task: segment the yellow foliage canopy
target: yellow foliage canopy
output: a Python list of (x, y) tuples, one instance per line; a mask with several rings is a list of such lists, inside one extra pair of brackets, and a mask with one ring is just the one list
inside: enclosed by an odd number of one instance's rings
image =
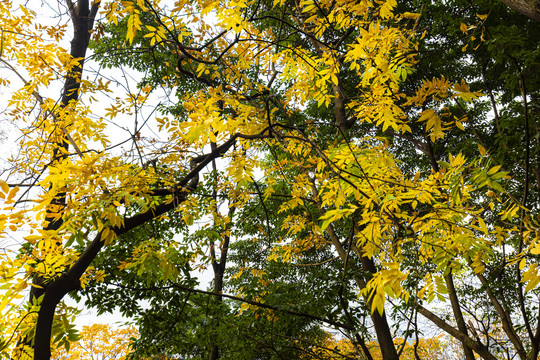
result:
[[(287, 26), (291, 40), (282, 36), (279, 26), (263, 26), (246, 13), (254, 3), (242, 0), (160, 2), (160, 1), (95, 2), (87, 13), (100, 6), (107, 25), (125, 24), (124, 44), (135, 57), (141, 42), (176, 56), (177, 64), (163, 63), (166, 75), (154, 86), (147, 82), (128, 94), (113, 93), (106, 78), (89, 79), (81, 75), (83, 61), (56, 44), (65, 37), (64, 28), (41, 26), (32, 11), (23, 7), (15, 11), (7, 1), (0, 2), (0, 22), (3, 26), (1, 62), (24, 78), (24, 84), (11, 94), (9, 117), (21, 127), (20, 155), (13, 159), (14, 175), (35, 187), (27, 206), (20, 202), (28, 194), (0, 179), (0, 198), (4, 199), (0, 223), (1, 236), (25, 231), (23, 250), (17, 255), (3, 252), (0, 264), (1, 283), (0, 324), (5, 335), (0, 350), (4, 356), (19, 345), (28, 357), (36, 324), (44, 316), (40, 306), (94, 281), (103, 281), (105, 275), (89, 266), (100, 249), (119, 240), (119, 236), (150, 220), (166, 218), (168, 211), (179, 210), (188, 230), (195, 221), (209, 217), (221, 225), (220, 237), (230, 237), (232, 219), (194, 194), (208, 165), (222, 157), (224, 179), (214, 179), (216, 191), (228, 198), (230, 208), (242, 208), (255, 198), (267, 198), (287, 189), (277, 213), (284, 217), (278, 227), (285, 235), (271, 246), (269, 259), (287, 262), (301, 258), (304, 250), (330, 248), (348, 268), (351, 255), (367, 275), (355, 275), (356, 291), (371, 310), (373, 320), (383, 315), (389, 298), (421, 306), (435, 300), (446, 301), (448, 289), (444, 277), (451, 273), (483, 274), (487, 257), (519, 230), (506, 224), (519, 216), (520, 206), (506, 197), (499, 181), (508, 175), (483, 155), (468, 159), (462, 154), (449, 154), (438, 163), (431, 152), (429, 172), (399, 164), (397, 147), (389, 138), (409, 139), (413, 135), (431, 145), (443, 140), (449, 131), (462, 128), (466, 118), (453, 115), (445, 105), (452, 101), (472, 102), (482, 94), (470, 91), (465, 82), (453, 83), (444, 78), (424, 79), (415, 91), (405, 91), (404, 82), (414, 72), (420, 35), (414, 22), (421, 16), (412, 12), (396, 13), (396, 0), (290, 1), (276, 0), (268, 11), (292, 9)], [(123, 270), (143, 270), (150, 261), (160, 260), (159, 280), (172, 282), (180, 276), (171, 260), (172, 243), (155, 246), (150, 238), (149, 246), (133, 248), (130, 262), (117, 264)], [(523, 260), (527, 253), (538, 254), (540, 239), (531, 230), (523, 248), (509, 256), (505, 264), (520, 264), (528, 291), (538, 287), (537, 265)], [(161, 88), (178, 90), (180, 81), (196, 81), (189, 91), (179, 91), (178, 107), (169, 113), (153, 103), (153, 93)], [(65, 306), (47, 321), (63, 324), (54, 327), (55, 346), (67, 343), (72, 310)], [(124, 127), (122, 120), (135, 119), (126, 141), (118, 141), (108, 124)], [(78, 84), (67, 88), (60, 102), (48, 93), (52, 84), (65, 80)], [(32, 285), (38, 295), (27, 308), (17, 305)], [(486, 210), (501, 207), (500, 223), (486, 221)], [(108, 328), (85, 329), (102, 337), (104, 345)], [(139, 121), (148, 105), (159, 114)], [(253, 194), (255, 178), (264, 186), (264, 194)], [(317, 118), (315, 109), (326, 110), (332, 116)], [(437, 342), (420, 345), (439, 352)], [(104, 34), (99, 26), (94, 33), (96, 42)], [(334, 30), (344, 34), (341, 38), (329, 39)], [(121, 342), (107, 345), (124, 352)], [(99, 98), (98, 93), (112, 98), (109, 104)], [(144, 16), (153, 18), (153, 24), (143, 24)], [(132, 150), (116, 150), (127, 142)], [(139, 123), (154, 122), (148, 129)], [(414, 278), (415, 287), (404, 286)], [(409, 264), (413, 253), (416, 266)]]

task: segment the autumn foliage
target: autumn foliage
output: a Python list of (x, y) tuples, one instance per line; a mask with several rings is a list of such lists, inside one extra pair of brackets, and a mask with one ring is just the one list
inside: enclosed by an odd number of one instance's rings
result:
[(72, 344), (69, 349), (61, 349), (51, 357), (56, 360), (66, 359), (89, 360), (125, 360), (130, 352), (130, 341), (138, 336), (137, 332), (134, 328), (114, 329), (109, 324), (94, 324), (92, 325), (83, 327), (79, 335), (80, 339)]
[[(498, 4), (455, 2), (444, 3), (386, 0), (218, 0), (57, 2), (63, 26), (45, 26), (35, 10), (0, 0), (1, 63), (12, 76), (0, 78), (9, 98), (4, 114), (16, 128), (18, 140), (0, 184), (0, 233), (18, 245), (0, 253), (0, 356), (36, 360), (59, 356), (79, 356), (92, 345), (93, 331), (107, 351), (126, 356), (125, 336), (100, 326), (85, 329), (79, 342), (73, 325), (77, 310), (63, 303), (68, 295), (106, 312), (116, 308), (138, 321), (140, 336), (131, 350), (138, 356), (159, 356), (242, 359), (266, 351), (265, 356), (326, 357), (324, 325), (340, 329), (348, 339), (327, 346), (339, 355), (370, 359), (441, 358), (445, 349), (440, 338), (423, 338), (426, 325), (452, 337), (467, 360), (507, 358), (536, 359), (540, 350), (538, 288), (540, 162), (537, 65), (540, 55), (534, 42), (538, 27)], [(194, 273), (203, 268), (212, 275), (211, 289), (202, 290)]]

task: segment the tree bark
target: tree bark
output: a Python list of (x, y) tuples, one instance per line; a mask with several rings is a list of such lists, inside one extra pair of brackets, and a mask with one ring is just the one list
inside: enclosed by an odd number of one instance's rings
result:
[[(59, 108), (64, 109), (72, 102), (78, 100), (79, 94), (81, 76), (83, 71), (84, 61), (90, 38), (95, 16), (99, 8), (99, 2), (95, 3), (90, 8), (88, 0), (81, 0), (76, 6), (69, 0), (67, 2), (74, 30), (74, 35), (71, 44), (70, 55), (74, 58), (81, 58), (79, 64), (69, 71), (66, 77), (63, 90), (62, 97)], [(58, 230), (61, 226), (63, 222), (62, 217), (56, 218), (53, 213), (56, 211), (48, 211), (45, 218), (45, 223), (44, 230)], [(63, 141), (55, 144), (54, 155), (56, 161), (61, 155), (62, 150), (67, 150), (69, 146), (67, 141)], [(65, 204), (65, 193), (59, 193), (52, 202), (53, 206), (63, 207)], [(38, 298), (42, 295), (44, 290), (42, 288), (32, 287), (30, 294), (31, 301)], [(43, 286), (43, 279), (37, 278), (33, 283), (41, 287)]]
[[(78, 65), (74, 66), (67, 74), (59, 108), (64, 109), (79, 98), (80, 82), (83, 70), (85, 56), (89, 43), (95, 17), (99, 8), (100, 2), (96, 2), (90, 5), (88, 0), (81, 0), (75, 6), (71, 0), (66, 0), (73, 26), (74, 32), (70, 52), (71, 57), (81, 59)], [(40, 307), (34, 338), (34, 359), (50, 359), (50, 342), (53, 320), (56, 306), (65, 294), (79, 287), (78, 279), (73, 279), (68, 276), (64, 275), (47, 285), (43, 278), (38, 276), (33, 281), (35, 286), (31, 287), (29, 298), (30, 302), (34, 302), (39, 298), (43, 297)], [(44, 230), (58, 230), (63, 223), (62, 217), (56, 219), (53, 214), (59, 210), (55, 207), (62, 209), (65, 205), (65, 193), (59, 192), (51, 203), (55, 208), (49, 208), (46, 215)], [(53, 155), (53, 162), (63, 157), (62, 153), (68, 149), (68, 141), (63, 140), (54, 144)], [(28, 343), (30, 339), (22, 340)], [(64, 136), (70, 136), (64, 132)]]
[(505, 4), (514, 10), (531, 19), (540, 22), (540, 0), (500, 0)]
[(421, 305), (417, 305), (418, 312), (435, 324), (439, 328), (446, 332), (453, 337), (459, 340), (463, 343), (468, 347), (472, 349), (481, 357), (486, 360), (497, 360), (497, 358), (490, 353), (487, 347), (478, 341), (474, 340), (468, 336), (450, 325), (433, 313), (422, 306)]
[[(451, 304), (454, 315), (458, 328), (463, 334), (468, 335), (467, 328), (460, 306), (453, 280), (453, 277), (451, 273), (447, 274), (449, 275), (445, 275), (445, 280), (448, 291)], [(467, 344), (466, 342), (462, 342), (464, 354), (466, 360), (474, 360), (475, 358), (474, 354), (471, 348)]]
[[(468, 337), (467, 327), (461, 308), (454, 283), (451, 271), (448, 275), (445, 275), (445, 281), (448, 292), (453, 314), (459, 331), (464, 335)], [(433, 147), (429, 137), (426, 137), (426, 152), (430, 161), (433, 172), (440, 172), (439, 164), (437, 163)], [(461, 340), (465, 358), (467, 360), (475, 360), (475, 356), (473, 350), (469, 345), (468, 342)]]
[[(214, 274), (214, 293), (220, 294), (223, 292), (224, 274), (226, 266), (230, 237), (229, 235), (225, 235), (221, 247), (220, 245), (221, 252), (219, 261), (216, 255), (215, 243), (212, 241), (210, 244), (210, 252), (212, 259), (212, 266)], [(213, 339), (211, 341), (211, 351), (209, 355), (209, 360), (217, 360), (219, 357), (219, 347)], [(214, 180), (214, 186), (212, 196), (215, 202), (215, 210), (217, 214), (219, 211), (218, 207), (217, 188), (217, 177)], [(217, 174), (217, 165), (215, 160), (213, 160), (212, 165), (215, 177)], [(235, 209), (235, 207), (229, 208), (228, 216), (232, 219)], [(217, 300), (220, 305), (223, 300), (222, 296), (218, 296)], [(210, 147), (215, 151), (217, 145), (213, 142)], [(230, 229), (230, 222), (227, 228)]]
[[(371, 316), (377, 336), (383, 360), (399, 360), (399, 356), (396, 350), (386, 316), (384, 311), (381, 315), (376, 311), (374, 311)], [(362, 254), (357, 254), (361, 259), (363, 270), (371, 274), (375, 274), (377, 271), (375, 264), (372, 259), (370, 259)], [(371, 303), (369, 301), (367, 306), (371, 307)]]

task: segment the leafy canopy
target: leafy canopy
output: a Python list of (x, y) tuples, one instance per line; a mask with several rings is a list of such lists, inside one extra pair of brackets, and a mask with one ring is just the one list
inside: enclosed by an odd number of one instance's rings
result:
[[(229, 246), (238, 255), (250, 240), (265, 255), (258, 261), (234, 256), (229, 288), (243, 305), (227, 303), (222, 315), (217, 304), (211, 319), (252, 310), (250, 314), (277, 323), (279, 314), (298, 315), (346, 329), (365, 354), (369, 354), (364, 337), (372, 323), (384, 359), (397, 359), (399, 348), (392, 340), (385, 309), (417, 312), (485, 358), (493, 356), (484, 344), (491, 335), (470, 337), (460, 311), (453, 313), (456, 326), (438, 317), (429, 307), (435, 300), (460, 306), (452, 278), (477, 279), (499, 317), (497, 324), (521, 358), (538, 355), (538, 341), (530, 327), (525, 294), (535, 292), (540, 282), (536, 262), (540, 247), (535, 221), (529, 221), (527, 191), (519, 203), (511, 186), (522, 173), (496, 164), (498, 152), (477, 137), (478, 150), (453, 144), (476, 130), (470, 124), (485, 93), (470, 86), (481, 74), (423, 74), (423, 51), (430, 48), (440, 33), (427, 36), (422, 24), (424, 8), (390, 0), (302, 1), (176, 1), (173, 6), (160, 1), (66, 2), (76, 33), (69, 52), (56, 44), (65, 37), (64, 28), (41, 26), (32, 11), (1, 1), (2, 35), (2, 63), (25, 81), (11, 96), (8, 113), (22, 133), (8, 182), (0, 180), (1, 198), (5, 200), (0, 218), (1, 234), (26, 233), (20, 251), (2, 253), (1, 351), (4, 356), (49, 358), (49, 346), (67, 346), (76, 337), (71, 322), (75, 311), (60, 302), (66, 294), (83, 290), (89, 294), (110, 276), (145, 291), (160, 291), (158, 305), (172, 288), (192, 292), (191, 269), (211, 263), (223, 282), (224, 262), (217, 266), (216, 247), (224, 260)], [(341, 284), (331, 296), (322, 296), (320, 314), (308, 304), (297, 311), (279, 300), (280, 266), (303, 265), (319, 256), (322, 264), (337, 261), (314, 276), (330, 277)], [(486, 279), (495, 261), (502, 269), (516, 269), (520, 285), (518, 297), (531, 340), (524, 345), (500, 299), (502, 293), (493, 294)], [(487, 13), (475, 13), (476, 25), (458, 24), (445, 38), (467, 35), (467, 44), (448, 51), (466, 52), (469, 47), (497, 46), (471, 33), (486, 26)], [(91, 29), (97, 59), (115, 74), (111, 82), (105, 72), (89, 78), (82, 74)], [(136, 70), (137, 84), (125, 83), (126, 94), (118, 92), (118, 74), (128, 65)], [(484, 89), (519, 108), (519, 104), (497, 84)], [(60, 100), (45, 95), (53, 83), (66, 83)], [(529, 189), (530, 153), (525, 152), (524, 189)], [(129, 240), (129, 233), (148, 225), (142, 236)], [(102, 19), (93, 29), (93, 18), (100, 7)], [(109, 129), (115, 126), (124, 131), (125, 141)], [(297, 324), (293, 335), (301, 334), (308, 326)], [(526, 119), (526, 145), (530, 146), (529, 123)], [(366, 309), (353, 317), (349, 307)], [(30, 302), (19, 305), (30, 288)], [(210, 296), (222, 298), (223, 287)], [(181, 240), (169, 232), (183, 233)], [(249, 211), (258, 207), (257, 217)], [(525, 105), (528, 99), (521, 85)]]

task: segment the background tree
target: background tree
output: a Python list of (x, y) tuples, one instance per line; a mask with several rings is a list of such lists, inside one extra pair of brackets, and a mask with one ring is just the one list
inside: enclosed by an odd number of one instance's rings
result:
[(134, 328), (114, 329), (109, 324), (94, 324), (89, 326), (84, 326), (80, 334), (80, 339), (70, 345), (69, 351), (62, 349), (55, 353), (52, 358), (56, 360), (67, 359), (90, 360), (125, 360), (130, 352), (130, 342), (138, 336), (137, 332)]

